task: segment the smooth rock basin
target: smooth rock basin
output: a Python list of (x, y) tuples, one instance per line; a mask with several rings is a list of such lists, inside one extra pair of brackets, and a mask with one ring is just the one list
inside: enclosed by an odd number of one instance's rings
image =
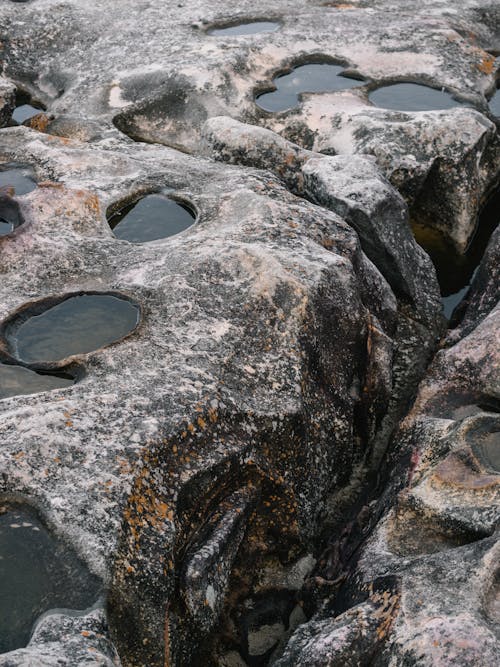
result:
[(397, 83), (378, 88), (369, 94), (369, 99), (372, 104), (378, 107), (391, 110), (406, 111), (424, 111), (448, 109), (468, 105), (453, 98), (451, 94), (445, 91), (438, 90), (431, 87), (420, 84), (410, 83)]
[(59, 388), (63, 388), (74, 384), (75, 378), (63, 375), (55, 375), (37, 372), (30, 369), (14, 365), (0, 364), (0, 399), (6, 398), (14, 396), (32, 394)]
[(256, 97), (256, 104), (262, 109), (272, 112), (278, 112), (291, 109), (298, 105), (300, 93), (307, 93), (332, 92), (365, 85), (363, 81), (347, 77), (342, 74), (345, 69), (344, 66), (327, 63), (311, 63), (296, 67), (289, 73), (273, 78), (273, 84), (277, 90), (263, 93)]
[(125, 298), (104, 294), (88, 294), (70, 297), (40, 313), (25, 320), (17, 328), (14, 321), (14, 330), (6, 335), (13, 354), (26, 363), (54, 362), (76, 354), (82, 354), (95, 350), (119, 340), (134, 330), (140, 319), (140, 308)]
[(0, 654), (27, 645), (34, 621), (43, 613), (55, 607), (84, 609), (93, 604), (98, 597), (101, 587), (101, 581), (90, 573), (72, 550), (53, 536), (42, 523), (34, 511), (21, 505), (0, 504), (0, 578), (1, 584), (0, 607)]
[(267, 32), (274, 32), (280, 28), (280, 23), (276, 22), (260, 20), (261, 21), (252, 21), (237, 23), (219, 27), (213, 27), (207, 31), (207, 35), (220, 36), (236, 36), (249, 35)]
[(37, 115), (43, 111), (43, 109), (35, 107), (29, 104), (22, 104), (14, 109), (12, 116), (13, 121), (20, 125), (26, 120)]
[(28, 166), (11, 163), (9, 164), (0, 166), (0, 188), (13, 188), (16, 195), (20, 196), (28, 193), (34, 190), (37, 186), (34, 177), (32, 169)]
[(108, 218), (108, 222), (113, 231), (115, 236), (119, 239), (137, 243), (142, 243), (169, 237), (181, 232), (194, 224), (196, 217), (192, 210), (185, 205), (163, 195), (151, 194), (123, 208)]

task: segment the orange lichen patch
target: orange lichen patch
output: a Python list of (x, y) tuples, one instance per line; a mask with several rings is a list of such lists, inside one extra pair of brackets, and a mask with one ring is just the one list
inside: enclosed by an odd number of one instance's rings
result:
[(21, 451), (13, 455), (13, 458), (17, 460), (18, 460), (22, 459), (25, 455), (25, 452)]
[(28, 123), (29, 127), (35, 130), (42, 132), (46, 132), (49, 122), (49, 118), (45, 113), (41, 113), (36, 115), (29, 119)]
[(81, 635), (84, 637), (89, 637), (91, 633), (89, 631), (83, 630), (82, 632), (81, 630)]
[(469, 490), (481, 490), (500, 486), (500, 478), (496, 475), (490, 475), (475, 471), (467, 465), (455, 455), (450, 455), (436, 467), (435, 471), (431, 479), (435, 482), (448, 486), (452, 486)]
[(481, 62), (477, 64), (477, 68), (484, 74), (489, 75), (494, 73), (495, 69), (495, 58), (490, 54), (484, 52)]
[(370, 599), (380, 607), (374, 612), (374, 617), (379, 620), (376, 630), (377, 636), (380, 641), (386, 639), (392, 627), (399, 610), (400, 600), (399, 594), (391, 591), (382, 591), (384, 592), (376, 593)]
[(54, 182), (52, 181), (43, 181), (38, 183), (38, 187), (41, 188), (53, 189), (62, 190), (66, 188), (63, 184)]

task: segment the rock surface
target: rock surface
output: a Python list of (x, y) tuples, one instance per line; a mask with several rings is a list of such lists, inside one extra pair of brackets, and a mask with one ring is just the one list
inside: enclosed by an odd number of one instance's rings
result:
[[(400, 426), (443, 330), (435, 271), (411, 236), (410, 222), (436, 228), (462, 252), (474, 232), (478, 211), (499, 176), (500, 143), (485, 100), (495, 87), (495, 59), (486, 51), (500, 47), (500, 10), (484, 0), (425, 0), (412, 10), (405, 1), (354, 0), (348, 3), (256, 1), (249, 12), (226, 1), (165, 4), (119, 0), (110, 19), (109, 2), (34, 0), (27, 3), (4, 2), (0, 8), (3, 74), (0, 91), (0, 162), (32, 165), (39, 187), (24, 196), (1, 193), (0, 205), (16, 206), (22, 224), (1, 240), (0, 361), (15, 361), (5, 339), (7, 318), (43, 299), (84, 292), (122, 293), (142, 305), (142, 321), (131, 335), (109, 347), (58, 361), (49, 368), (75, 371), (79, 380), (68, 388), (1, 400), (0, 496), (36, 504), (52, 530), (69, 542), (108, 589), (107, 607), (84, 615), (50, 614), (37, 625), (28, 646), (0, 657), (1, 666), (93, 664), (128, 666), (366, 664), (496, 664), (498, 660), (498, 546), (494, 532), (498, 517), (498, 472), (490, 469), (498, 399), (496, 234), (469, 293), (463, 320), (449, 334), (421, 384), (415, 406)], [(139, 245), (115, 239), (105, 218), (123, 205), (150, 191), (171, 194), (195, 207), (198, 223), (178, 236)], [(253, 103), (277, 72), (320, 57), (343, 64), (367, 84), (346, 92), (303, 95), (298, 109), (273, 116)], [(375, 86), (399, 79), (446, 88), (475, 107), (417, 113), (387, 111), (370, 106), (367, 95)], [(279, 31), (236, 37), (207, 35), (208, 27), (244, 19), (278, 19)], [(18, 90), (32, 96), (48, 108), (25, 127), (7, 127)], [(338, 543), (326, 569), (320, 556), (325, 542)], [(409, 471), (408, 488), (397, 495)], [(385, 477), (391, 481), (377, 501)]]

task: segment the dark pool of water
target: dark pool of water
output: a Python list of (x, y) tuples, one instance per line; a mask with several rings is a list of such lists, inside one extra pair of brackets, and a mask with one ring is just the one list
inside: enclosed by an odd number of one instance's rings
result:
[(20, 125), (26, 120), (42, 112), (44, 110), (35, 107), (30, 104), (23, 104), (16, 107), (12, 115), (12, 120)]
[(234, 36), (249, 35), (266, 32), (274, 32), (280, 28), (280, 23), (268, 21), (251, 21), (219, 27), (215, 27), (208, 30), (206, 34), (217, 36)]
[(445, 316), (449, 319), (456, 307), (466, 295), (473, 278), (482, 258), (490, 237), (500, 221), (500, 189), (490, 197), (480, 214), (476, 230), (465, 255), (458, 254), (452, 245), (444, 239), (441, 233), (428, 227), (413, 224), (413, 231), (417, 241), (429, 255), (435, 266), (442, 297), (443, 308)]
[(451, 94), (445, 91), (438, 90), (424, 85), (412, 83), (397, 83), (378, 88), (369, 94), (369, 99), (375, 106), (386, 109), (404, 111), (423, 111), (448, 109), (467, 105), (453, 98)]
[(58, 361), (71, 355), (85, 353), (98, 349), (120, 339), (132, 331), (138, 323), (140, 314), (138, 306), (125, 299), (103, 294), (91, 294), (71, 297), (24, 321), (8, 340), (14, 354), (21, 360), (28, 363)]
[(58, 388), (62, 388), (74, 384), (76, 378), (63, 374), (49, 374), (37, 372), (20, 366), (4, 364), (0, 363), (0, 399), (21, 395), (33, 394)]
[(152, 194), (122, 209), (107, 219), (116, 237), (122, 240), (138, 243), (156, 240), (172, 236), (190, 227), (195, 222), (195, 214), (186, 206), (165, 196)]
[(28, 166), (20, 165), (11, 163), (9, 164), (0, 166), (0, 188), (13, 188), (16, 195), (20, 196), (28, 193), (34, 190), (37, 186), (34, 177), (33, 170)]
[(0, 190), (0, 236), (6, 235), (12, 232), (17, 227), (21, 225), (23, 221), (18, 202), (9, 195)]
[(489, 107), (492, 114), (497, 117), (500, 118), (500, 89), (496, 91), (496, 92), (493, 96), (489, 102)]
[(21, 506), (0, 504), (0, 654), (27, 645), (32, 627), (38, 616), (55, 607), (66, 607), (76, 609), (84, 609), (92, 605), (99, 595), (102, 583), (89, 572), (73, 552), (51, 534), (32, 510)]
[(265, 111), (278, 112), (294, 108), (299, 102), (299, 94), (304, 93), (329, 92), (342, 90), (364, 85), (364, 82), (341, 75), (345, 67), (328, 63), (311, 63), (294, 68), (290, 73), (276, 77), (273, 81), (276, 90), (256, 96), (256, 104)]

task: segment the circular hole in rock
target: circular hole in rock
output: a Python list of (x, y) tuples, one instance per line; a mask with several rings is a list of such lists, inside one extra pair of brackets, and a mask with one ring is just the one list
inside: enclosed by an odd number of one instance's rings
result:
[(271, 112), (280, 112), (294, 108), (299, 102), (299, 94), (305, 93), (334, 92), (364, 85), (363, 81), (348, 77), (344, 74), (345, 66), (328, 63), (310, 63), (295, 67), (290, 73), (274, 77), (273, 84), (276, 89), (272, 91), (262, 93), (256, 97), (256, 103), (261, 109)]
[(49, 373), (36, 371), (20, 366), (0, 363), (0, 399), (21, 395), (33, 394), (70, 386), (75, 383), (76, 378), (68, 373)]
[(408, 83), (397, 83), (384, 86), (376, 89), (369, 94), (369, 100), (376, 106), (382, 108), (391, 110), (415, 112), (420, 111), (443, 110), (463, 106), (467, 106), (467, 103), (461, 102), (453, 97), (450, 93), (443, 90), (439, 90), (422, 84)]
[(152, 241), (172, 236), (185, 230), (194, 224), (196, 216), (193, 210), (189, 208), (187, 204), (181, 203), (162, 195), (150, 194), (137, 201), (122, 208), (115, 213), (108, 217), (108, 222), (113, 231), (115, 236), (119, 239), (137, 243)]
[(276, 32), (281, 26), (279, 22), (260, 20), (255, 20), (253, 21), (249, 21), (235, 22), (223, 25), (213, 27), (207, 30), (207, 34), (215, 36), (237, 36), (250, 35), (267, 32)]
[(61, 607), (77, 609), (85, 609), (96, 601), (102, 586), (100, 580), (89, 572), (73, 551), (52, 535), (34, 511), (28, 506), (0, 503), (0, 578), (1, 584), (0, 607), (0, 654), (25, 646), (28, 642), (34, 621), (43, 613), (53, 608)]
[(76, 354), (84, 354), (100, 348), (122, 339), (137, 327), (140, 317), (140, 307), (125, 298), (108, 294), (97, 294), (93, 293), (71, 296), (45, 307), (43, 303), (38, 305), (38, 311), (31, 315), (34, 309), (30, 308), (12, 318), (7, 325), (7, 341), (13, 355), (25, 363), (40, 363), (55, 362)]
[(20, 196), (28, 193), (34, 190), (37, 186), (36, 182), (34, 179), (34, 173), (32, 168), (28, 166), (15, 163), (10, 163), (6, 164), (0, 165), (0, 188), (9, 190), (12, 189), (16, 195)]

